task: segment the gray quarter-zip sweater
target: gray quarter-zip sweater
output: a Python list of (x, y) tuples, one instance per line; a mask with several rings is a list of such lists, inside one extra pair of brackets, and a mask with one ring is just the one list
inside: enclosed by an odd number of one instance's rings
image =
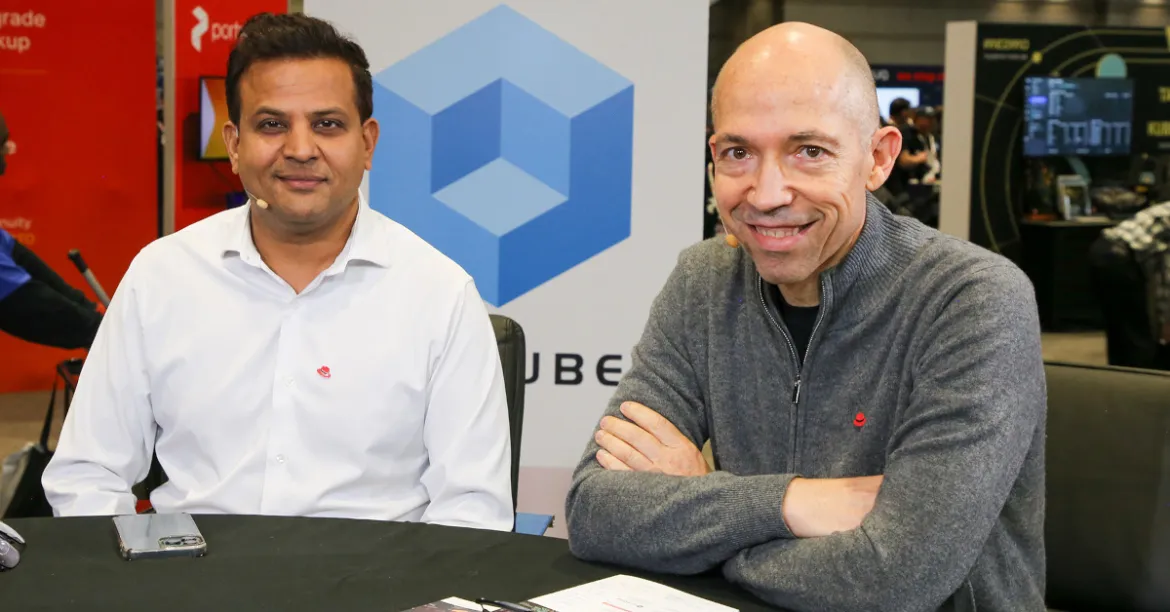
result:
[[(1044, 436), (1046, 392), (1034, 291), (1026, 276), (1005, 258), (892, 214), (871, 195), (861, 236), (841, 264), (821, 275), (821, 307), (803, 365), (748, 253), (712, 239), (686, 250), (651, 309), (646, 327), (606, 414), (620, 417), (620, 402), (638, 401), (663, 414), (697, 445), (711, 440), (717, 471), (701, 478), (602, 470), (593, 456), (599, 447), (590, 442), (574, 476), (567, 502), (569, 545), (578, 557), (660, 572), (697, 573), (721, 567), (724, 575), (770, 603), (793, 610), (848, 612), (962, 610), (1027, 612), (1044, 610)], [(858, 529), (818, 538), (794, 538), (782, 519), (782, 503), (790, 479), (864, 476), (885, 475), (874, 509)]]

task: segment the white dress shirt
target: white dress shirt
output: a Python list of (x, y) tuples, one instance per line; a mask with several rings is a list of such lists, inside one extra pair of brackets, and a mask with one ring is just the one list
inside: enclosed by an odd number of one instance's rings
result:
[(170, 480), (150, 494), (152, 505), (160, 512), (319, 516), (411, 521), (510, 530), (513, 522), (507, 406), (498, 349), (487, 311), (469, 274), (423, 240), (362, 202), (349, 240), (337, 260), (299, 295), (264, 264), (251, 238), (248, 206), (225, 211), (149, 245), (135, 258), (114, 296), (85, 364), (55, 455), (42, 477), (46, 494), (57, 516), (131, 514), (136, 506), (130, 486), (146, 478), (154, 451)]

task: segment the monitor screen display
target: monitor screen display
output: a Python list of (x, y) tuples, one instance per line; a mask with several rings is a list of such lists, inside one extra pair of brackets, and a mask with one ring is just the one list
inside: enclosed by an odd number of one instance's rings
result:
[(1129, 154), (1132, 144), (1133, 80), (1113, 78), (1085, 78), (1029, 77), (1025, 80), (1024, 129), (1023, 153), (1029, 157), (1075, 155), (1102, 156)]
[(882, 119), (888, 122), (890, 105), (896, 98), (903, 98), (908, 100), (912, 109), (920, 106), (920, 90), (915, 87), (877, 87), (878, 106)]
[(200, 79), (200, 133), (198, 155), (201, 160), (228, 160), (228, 155), (222, 135), (222, 126), (228, 121), (228, 114), (225, 89), (225, 79), (217, 77), (205, 77)]

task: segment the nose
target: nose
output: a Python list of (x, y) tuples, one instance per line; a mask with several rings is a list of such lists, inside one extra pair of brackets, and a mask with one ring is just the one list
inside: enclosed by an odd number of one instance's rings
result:
[(285, 157), (302, 163), (311, 162), (317, 157), (317, 149), (314, 132), (310, 126), (299, 122), (293, 124), (287, 133), (283, 150)]
[(748, 194), (747, 203), (758, 210), (765, 212), (789, 205), (793, 202), (793, 193), (790, 187), (790, 183), (784, 175), (782, 166), (774, 161), (763, 160), (755, 178), (755, 183)]

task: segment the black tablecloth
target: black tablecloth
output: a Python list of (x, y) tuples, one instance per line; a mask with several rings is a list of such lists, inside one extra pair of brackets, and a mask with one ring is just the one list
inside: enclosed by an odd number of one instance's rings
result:
[(14, 520), (9, 523), (29, 542), (17, 569), (0, 574), (0, 610), (66, 609), (135, 611), (220, 610), (373, 610), (392, 612), (451, 596), (473, 599), (481, 597), (518, 601), (621, 573), (639, 575), (742, 610), (767, 610), (754, 598), (715, 575), (692, 577), (653, 576), (581, 562), (570, 555), (565, 541), (551, 538), (428, 525), (328, 519), (234, 516), (195, 516), (209, 547), (206, 557), (124, 561), (118, 554), (110, 517)]

